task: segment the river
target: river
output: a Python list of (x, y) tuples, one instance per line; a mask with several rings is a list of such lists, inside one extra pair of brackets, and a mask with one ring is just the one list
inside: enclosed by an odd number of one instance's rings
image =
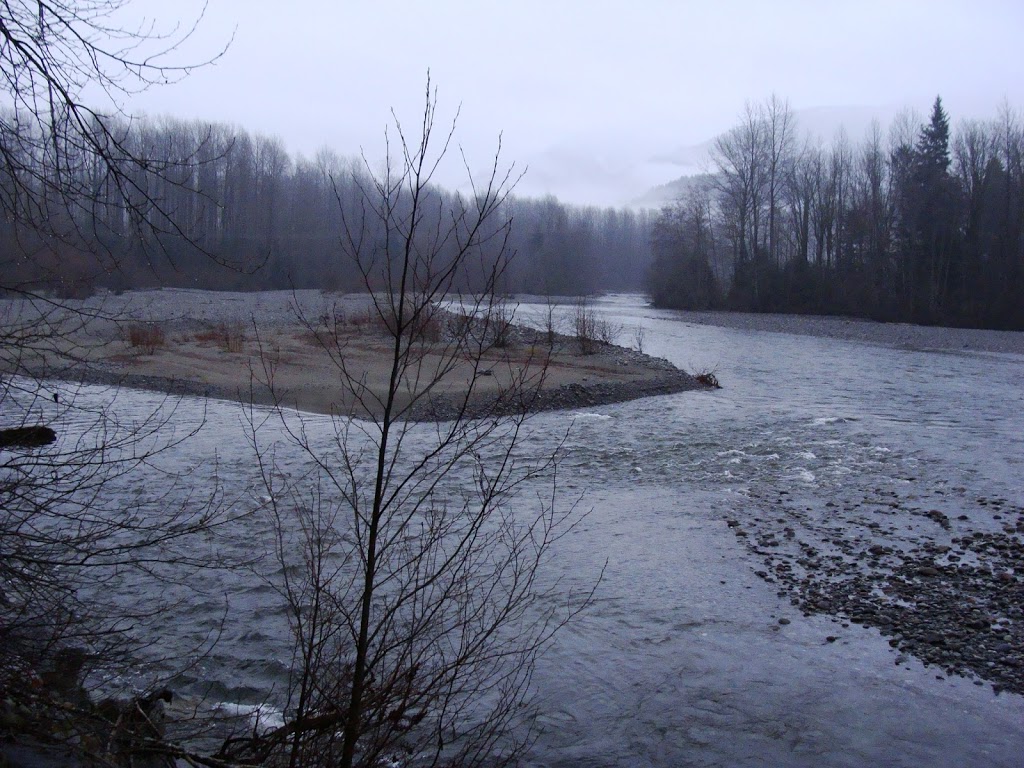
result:
[[(945, 541), (958, 532), (997, 533), (1016, 516), (994, 514), (988, 500), (1010, 513), (1024, 505), (1024, 355), (956, 343), (909, 349), (900, 328), (847, 322), (871, 341), (822, 335), (810, 318), (793, 333), (706, 324), (707, 318), (650, 309), (638, 296), (611, 296), (593, 304), (602, 317), (623, 327), (622, 344), (642, 325), (644, 351), (691, 370), (714, 370), (723, 388), (535, 417), (531, 439), (546, 447), (569, 428), (561, 491), (567, 499), (579, 494), (590, 513), (558, 551), (568, 585), (585, 585), (605, 572), (591, 610), (564, 629), (541, 660), (534, 680), (541, 712), (531, 766), (1021, 766), (1024, 754), (1024, 697), (997, 691), (976, 673), (963, 678), (898, 650), (880, 630), (796, 606), (795, 593), (770, 568), (797, 558), (786, 553), (787, 540), (846, 552), (838, 539), (877, 535), (867, 519), (885, 507), (884, 541), (907, 552), (927, 541)], [(167, 627), (189, 627), (183, 648), (219, 632), (225, 610), (242, 613), (243, 622), (229, 622), (213, 652), (200, 659), (185, 684), (225, 702), (257, 703), (285, 671), (283, 638), (259, 623), (282, 617), (267, 586), (222, 573), (206, 594), (166, 613)], [(167, 460), (200, 482), (216, 473), (224, 500), (243, 506), (260, 495), (239, 406), (228, 402), (181, 403), (175, 423), (202, 425), (201, 431)], [(120, 393), (116, 408), (144, 413), (159, 400), (150, 393)], [(231, 554), (243, 555), (270, 532), (247, 526)], [(545, 307), (525, 304), (518, 318), (540, 322)], [(766, 559), (757, 544), (776, 536), (783, 546)], [(1021, 626), (999, 625), (1005, 630), (1020, 655)], [(932, 510), (940, 510), (953, 526), (929, 528)], [(313, 417), (309, 429), (327, 428), (323, 417)]]

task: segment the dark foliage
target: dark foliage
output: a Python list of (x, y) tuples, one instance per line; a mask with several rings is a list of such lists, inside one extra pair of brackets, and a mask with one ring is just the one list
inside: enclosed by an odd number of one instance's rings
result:
[(886, 146), (877, 127), (855, 148), (841, 135), (830, 148), (799, 146), (793, 136), (791, 114), (774, 99), (759, 109), (748, 108), (742, 124), (719, 139), (713, 156), (720, 172), (703, 189), (661, 213), (653, 227), (653, 263), (648, 285), (655, 305), (680, 308), (854, 315), (882, 320), (1024, 330), (1024, 186), (1024, 125), (1008, 107), (992, 124), (964, 123), (952, 140), (948, 118), (938, 97), (927, 122), (916, 127), (897, 124)]
[[(120, 150), (135, 161), (113, 165), (125, 179), (120, 185), (108, 173), (98, 180), (87, 148), (68, 143), (61, 151), (66, 203), (49, 227), (28, 226), (3, 199), (3, 188), (20, 186), (45, 199), (41, 181), (56, 174), (47, 152), (25, 153), (17, 173), (0, 163), (0, 265), (4, 287), (18, 291), (46, 290), (64, 297), (85, 295), (99, 287), (114, 289), (165, 286), (252, 290), (309, 287), (342, 290), (363, 290), (362, 277), (352, 265), (339, 265), (336, 256), (343, 233), (342, 215), (359, 216), (360, 188), (369, 182), (361, 162), (323, 150), (314, 159), (292, 158), (280, 141), (223, 125), (167, 119), (122, 123), (107, 117), (103, 126), (118, 137)], [(572, 207), (550, 197), (540, 200), (511, 198), (503, 202), (504, 213), (516, 221), (509, 244), (516, 257), (503, 277), (502, 291), (568, 295), (604, 290), (639, 290), (649, 264), (650, 214), (625, 210)], [(429, 194), (457, 206), (461, 197), (432, 186)], [(457, 290), (478, 290), (482, 281), (466, 274)], [(60, 222), (62, 237), (51, 236)]]

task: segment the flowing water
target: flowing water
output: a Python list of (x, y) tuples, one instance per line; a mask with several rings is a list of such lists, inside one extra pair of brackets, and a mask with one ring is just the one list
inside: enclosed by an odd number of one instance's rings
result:
[[(819, 530), (844, 526), (835, 509), (882, 497), (938, 506), (982, 532), (999, 526), (975, 499), (993, 498), (1024, 505), (1024, 355), (959, 349), (906, 349), (895, 343), (874, 343), (701, 325), (671, 312), (651, 310), (637, 297), (619, 296), (595, 304), (602, 316), (624, 328), (623, 341), (642, 324), (644, 350), (687, 369), (714, 369), (724, 388), (536, 416), (530, 438), (542, 451), (569, 430), (560, 491), (566, 500), (581, 495), (590, 515), (558, 546), (566, 588), (587, 586), (605, 569), (593, 608), (563, 631), (540, 662), (535, 682), (542, 713), (530, 766), (666, 765), (735, 766), (1019, 766), (1024, 764), (1024, 699), (898, 656), (880, 632), (821, 615), (803, 616), (776, 587), (754, 574), (761, 564), (727, 524), (780, 514), (774, 500), (784, 493)], [(220, 640), (183, 681), (218, 701), (256, 705), (288, 668), (280, 602), (269, 587), (239, 573), (210, 573), (203, 597), (191, 597), (164, 617), (183, 654), (220, 631)], [(255, 472), (240, 407), (231, 403), (185, 401), (174, 416), (180, 429), (202, 424), (200, 434), (163, 459), (201, 482), (216, 473), (224, 499), (241, 507), (258, 501), (263, 491)], [(269, 548), (269, 531), (251, 522), (210, 557), (256, 555)], [(126, 415), (145, 412), (159, 399), (147, 393), (120, 393), (116, 407)], [(298, 457), (285, 457), (281, 472), (298, 476), (305, 470)], [(518, 317), (538, 320), (546, 309), (524, 304)], [(326, 418), (312, 416), (306, 429), (330, 434)], [(929, 535), (908, 517), (906, 537)], [(221, 624), (226, 611), (244, 619)]]

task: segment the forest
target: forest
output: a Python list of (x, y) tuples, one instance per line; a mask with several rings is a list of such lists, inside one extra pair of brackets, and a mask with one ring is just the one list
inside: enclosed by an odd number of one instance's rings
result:
[[(100, 287), (115, 290), (162, 286), (241, 290), (316, 288), (348, 291), (362, 288), (362, 279), (353, 264), (339, 257), (346, 216), (350, 223), (363, 216), (361, 190), (371, 186), (373, 169), (360, 157), (346, 157), (325, 148), (312, 159), (291, 156), (279, 138), (253, 135), (238, 127), (168, 118), (138, 120), (130, 124), (95, 116), (86, 136), (38, 135), (11, 146), (0, 169), (18, 177), (17, 183), (0, 183), (0, 206), (7, 214), (0, 223), (5, 286), (31, 291), (45, 289), (65, 297), (87, 294)], [(507, 247), (515, 254), (499, 285), (503, 292), (564, 295), (640, 290), (650, 261), (650, 227), (653, 216), (647, 211), (569, 206), (552, 197), (533, 199), (508, 197), (503, 215), (515, 220)], [(97, 145), (113, 158), (124, 156), (123, 171), (94, 162)], [(459, 193), (431, 187), (431, 193), (458, 205), (473, 205)], [(45, 236), (22, 222), (46, 220)]]
[[(690, 180), (681, 199), (659, 211), (571, 206), (552, 197), (534, 199), (512, 196), (502, 203), (513, 224), (506, 245), (514, 256), (500, 279), (501, 292), (552, 295), (647, 290), (656, 307), (848, 315), (889, 321), (1011, 329), (1024, 329), (1024, 125), (1009, 105), (991, 122), (963, 121), (954, 132), (939, 97), (926, 121), (905, 113), (885, 131), (877, 124), (859, 144), (840, 132), (829, 145), (806, 138), (788, 104), (776, 97), (746, 107), (739, 124), (713, 141), (708, 174)], [(339, 257), (345, 225), (364, 215), (359, 203), (374, 171), (362, 158), (323, 149), (312, 158), (290, 155), (282, 141), (224, 124), (163, 118), (127, 122), (95, 116), (70, 142), (41, 134), (10, 147), (2, 169), (19, 180), (0, 184), (0, 237), (6, 288), (27, 291), (47, 290), (64, 297), (86, 295), (101, 287), (113, 290), (166, 286), (240, 290), (312, 288), (351, 291), (363, 286), (355, 265)], [(115, 148), (126, 157), (123, 172), (91, 161), (96, 146)], [(472, 206), (471, 194), (431, 187), (430, 193), (457, 206)], [(42, 230), (22, 222), (47, 220)], [(475, 290), (471, 277), (458, 290)]]
[(1024, 330), (1024, 161), (1024, 126), (1019, 115), (1006, 105), (992, 122), (964, 121), (953, 134), (940, 98), (936, 98), (928, 121), (918, 121), (906, 113), (891, 126), (887, 137), (877, 124), (859, 145), (840, 133), (828, 147), (802, 138), (789, 105), (774, 97), (759, 105), (748, 105), (740, 123), (713, 142), (712, 171), (682, 199), (661, 211), (653, 226), (653, 263), (647, 286), (657, 307), (849, 315), (885, 321)]

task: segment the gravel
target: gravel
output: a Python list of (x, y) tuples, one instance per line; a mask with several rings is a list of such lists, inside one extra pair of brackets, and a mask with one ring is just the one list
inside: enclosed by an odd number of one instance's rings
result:
[(1024, 354), (1024, 333), (1013, 331), (1002, 331), (913, 325), (902, 323), (885, 323), (853, 318), (831, 316), (682, 311), (677, 311), (677, 318), (686, 322), (759, 332), (787, 333), (882, 344), (901, 349), (920, 351), (931, 350), (964, 350), (1001, 353)]
[[(634, 400), (639, 398), (707, 388), (688, 373), (676, 367), (667, 360), (643, 354), (635, 350), (608, 344), (599, 344), (596, 353), (604, 364), (638, 367), (649, 373), (641, 379), (628, 381), (598, 381), (585, 383), (573, 383), (529, 393), (531, 397), (528, 403), (515, 399), (496, 402), (493, 398), (481, 399), (470, 403), (467, 415), (473, 417), (520, 414), (524, 409), (532, 413), (544, 411), (582, 408)], [(413, 411), (412, 420), (442, 421), (456, 417), (462, 400), (456, 398), (436, 398)], [(510, 344), (517, 347), (545, 346), (549, 343), (546, 333), (521, 326), (514, 326), (509, 337)], [(561, 334), (555, 334), (553, 352), (575, 347), (576, 340)]]
[(936, 668), (937, 676), (959, 675), (990, 683), (994, 691), (1024, 694), (1024, 508), (999, 498), (951, 498), (947, 506), (963, 512), (949, 515), (934, 506), (935, 498), (923, 503), (898, 496), (895, 492), (879, 490), (863, 503), (826, 503), (828, 514), (819, 514), (808, 500), (797, 499), (785, 492), (761, 500), (761, 514), (727, 523), (742, 543), (765, 564), (756, 575), (778, 586), (779, 594), (807, 614), (833, 615), (837, 621), (876, 628), (900, 654), (894, 663), (903, 664), (909, 654)]

